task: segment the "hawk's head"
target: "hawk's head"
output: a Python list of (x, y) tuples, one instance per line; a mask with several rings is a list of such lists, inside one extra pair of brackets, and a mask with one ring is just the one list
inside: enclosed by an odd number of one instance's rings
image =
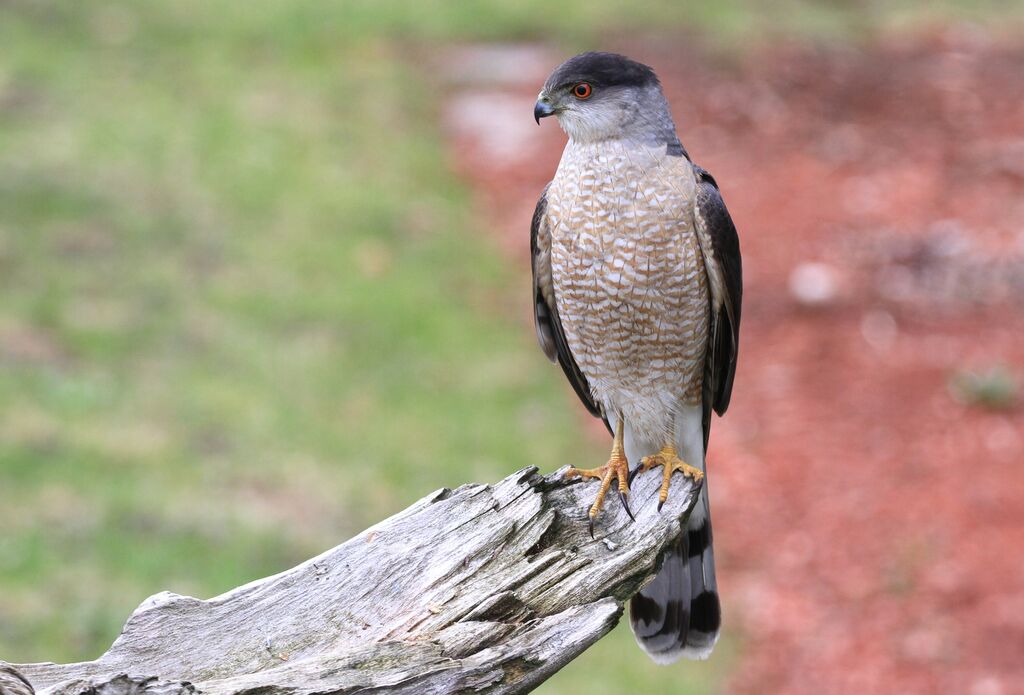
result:
[(556, 115), (563, 130), (575, 141), (586, 142), (620, 139), (662, 142), (675, 141), (675, 129), (657, 77), (651, 68), (616, 53), (588, 52), (573, 57), (558, 67), (546, 81), (535, 105), (534, 116), (538, 123), (542, 117)]

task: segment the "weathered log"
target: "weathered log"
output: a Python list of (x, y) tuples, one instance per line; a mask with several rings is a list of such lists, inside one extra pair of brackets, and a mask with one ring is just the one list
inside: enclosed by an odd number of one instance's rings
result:
[(136, 609), (109, 650), (96, 661), (70, 664), (37, 663), (0, 667), (0, 695), (66, 695), (190, 695), (194, 693), (281, 695), (384, 692), (422, 695), (457, 693), (528, 693), (615, 627), (627, 600), (657, 572), (660, 552), (679, 534), (699, 487), (676, 475), (668, 503), (657, 513), (658, 472), (636, 476), (631, 491), (632, 522), (612, 492), (590, 538), (586, 513), (598, 486), (565, 479), (562, 471), (544, 477), (531, 467), (492, 485), (473, 484), (438, 491), (344, 543), (288, 571), (243, 586), (206, 601), (165, 592), (150, 597)]

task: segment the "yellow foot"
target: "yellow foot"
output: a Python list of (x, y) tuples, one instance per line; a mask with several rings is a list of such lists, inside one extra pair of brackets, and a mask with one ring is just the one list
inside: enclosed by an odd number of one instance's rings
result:
[(676, 471), (681, 471), (685, 477), (692, 478), (695, 483), (700, 482), (704, 476), (703, 472), (699, 469), (689, 465), (679, 458), (674, 446), (666, 446), (659, 453), (644, 457), (639, 467), (639, 471), (645, 471), (658, 466), (663, 466), (663, 481), (660, 491), (658, 508), (659, 512), (667, 499), (672, 475)]
[(627, 459), (623, 453), (613, 450), (611, 457), (606, 465), (593, 469), (578, 469), (572, 466), (565, 474), (567, 478), (579, 477), (600, 479), (601, 483), (596, 499), (589, 511), (589, 529), (591, 537), (594, 538), (594, 521), (601, 509), (606, 495), (611, 486), (613, 480), (617, 480), (619, 498), (631, 519), (634, 518), (628, 504), (629, 489), (628, 484), (629, 469)]

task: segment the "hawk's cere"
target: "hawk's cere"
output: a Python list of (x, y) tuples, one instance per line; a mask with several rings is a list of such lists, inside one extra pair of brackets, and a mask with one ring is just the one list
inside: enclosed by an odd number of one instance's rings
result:
[[(545, 355), (558, 362), (589, 412), (603, 419), (614, 436), (609, 463), (593, 470), (570, 469), (569, 475), (600, 478), (602, 484), (590, 513), (591, 530), (613, 480), (628, 513), (628, 472), (663, 467), (662, 503), (666, 498), (673, 471), (702, 480), (712, 409), (721, 415), (728, 408), (736, 365), (742, 287), (739, 239), (713, 177), (691, 161), (680, 141), (659, 81), (651, 68), (613, 53), (584, 53), (565, 62), (548, 77), (534, 108), (535, 119), (555, 115), (569, 139), (554, 178), (542, 193), (533, 217), (531, 234), (536, 330)], [(707, 658), (717, 640), (720, 624), (706, 480), (685, 532), (665, 558), (662, 570), (631, 602), (630, 621), (639, 644), (660, 664), (680, 657)]]

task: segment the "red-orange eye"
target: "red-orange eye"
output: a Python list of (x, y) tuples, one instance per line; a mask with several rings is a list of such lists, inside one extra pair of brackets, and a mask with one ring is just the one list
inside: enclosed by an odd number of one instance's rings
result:
[(590, 97), (592, 93), (592, 88), (589, 83), (581, 82), (574, 86), (572, 92), (579, 99), (584, 100)]

